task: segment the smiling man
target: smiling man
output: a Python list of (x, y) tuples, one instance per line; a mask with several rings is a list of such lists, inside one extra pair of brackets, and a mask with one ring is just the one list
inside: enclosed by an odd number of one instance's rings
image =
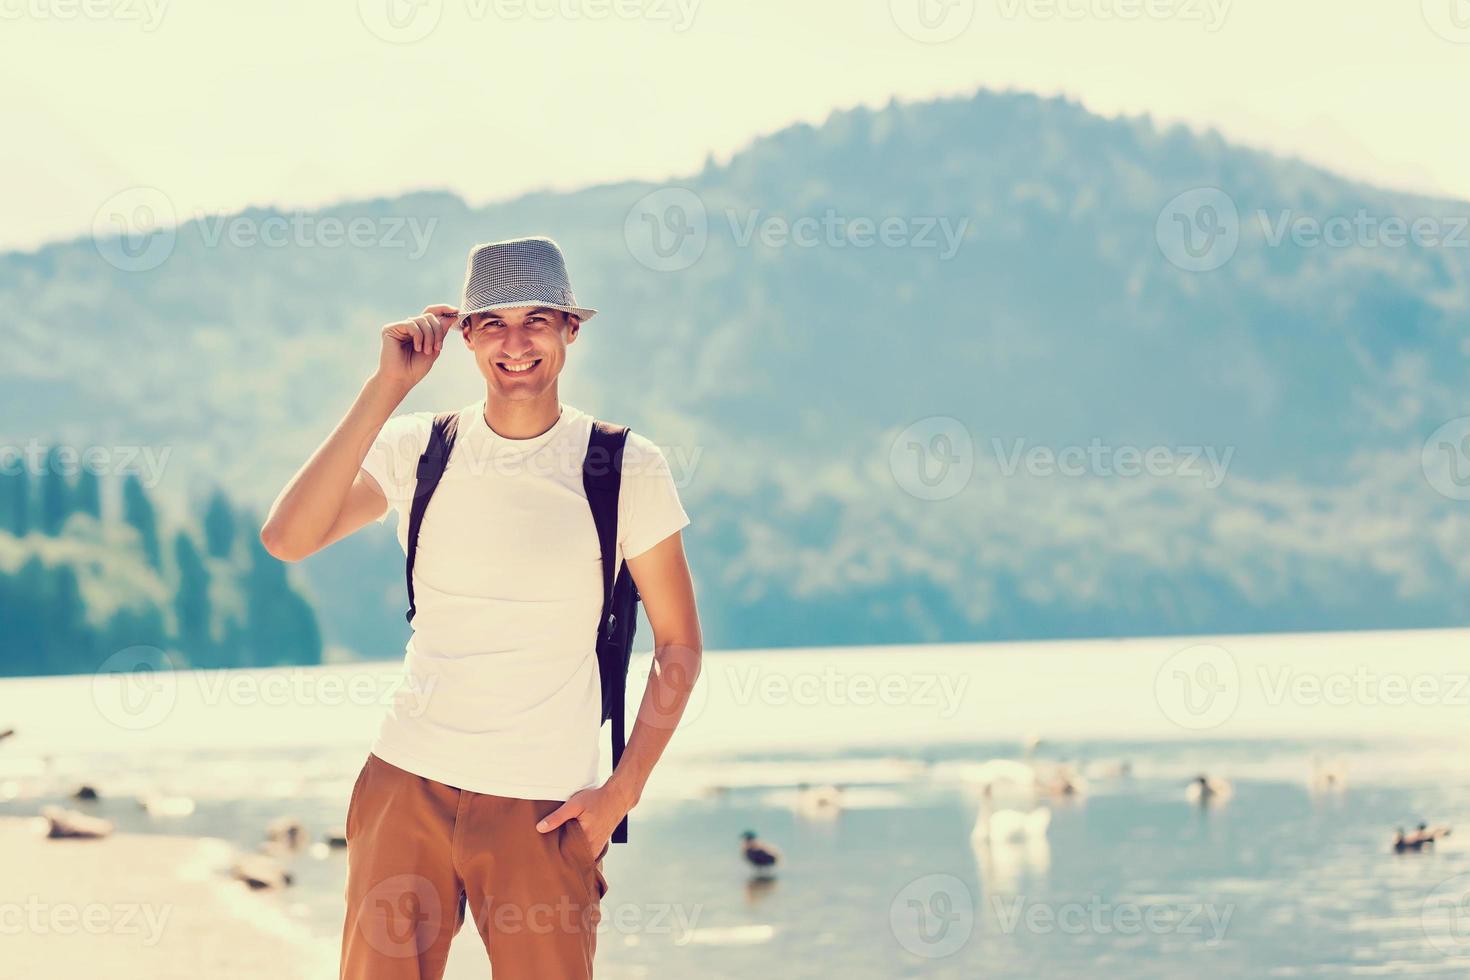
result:
[[(413, 631), (406, 650), (403, 683), (361, 770), (347, 808), (348, 874), (341, 966), (343, 980), (442, 977), (450, 941), (470, 909), (497, 978), (591, 978), (601, 900), (608, 889), (601, 862), (672, 734), (699, 670), (702, 638), (680, 530), (689, 523), (662, 452), (645, 437), (603, 423), (560, 399), (557, 381), (583, 323), (597, 311), (576, 306), (560, 249), (547, 238), (522, 238), (472, 249), (460, 307), (438, 306), (382, 329), (379, 366), (337, 428), (282, 491), (261, 531), (262, 542), (278, 558), (296, 561), (397, 510)], [(608, 673), (601, 638), (612, 573), (627, 568), (654, 633), (654, 666), (630, 737), (606, 782), (599, 782), (599, 738)], [(486, 383), (485, 398), (451, 413), (392, 413), (429, 371), (456, 328)], [(595, 448), (610, 439), (622, 448), (614, 528), (605, 538), (591, 504)], [(619, 757), (621, 709), (614, 714), (614, 755)], [(603, 556), (615, 547), (616, 559), (606, 571)]]

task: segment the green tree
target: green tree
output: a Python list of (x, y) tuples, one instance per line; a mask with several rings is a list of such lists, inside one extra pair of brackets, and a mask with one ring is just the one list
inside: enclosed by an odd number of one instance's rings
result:
[(174, 599), (179, 646), (192, 666), (214, 666), (211, 630), (211, 607), (209, 595), (209, 573), (192, 537), (181, 530), (175, 537), (174, 550), (179, 579)]
[(22, 537), (29, 532), (32, 523), (31, 486), (31, 476), (24, 466), (19, 466), (14, 472), (0, 471), (0, 529), (7, 530), (18, 537)]
[(250, 562), (245, 581), (246, 615), (243, 638), (245, 650), (242, 665), (259, 666), (315, 664), (321, 662), (322, 640), (315, 612), (307, 601), (292, 588), (287, 578), (285, 565), (267, 553), (256, 536), (248, 536)]
[(75, 499), (72, 486), (64, 471), (60, 456), (60, 447), (53, 446), (47, 453), (41, 481), (41, 529), (45, 534), (54, 536), (59, 533), (66, 520), (75, 508)]
[(234, 545), (236, 534), (236, 520), (232, 507), (222, 491), (216, 489), (208, 503), (204, 518), (204, 529), (207, 554), (215, 558), (224, 558), (228, 557)]
[(155, 569), (160, 569), (162, 564), (156, 512), (137, 474), (129, 474), (123, 485), (123, 510), (124, 520), (138, 531), (141, 537), (144, 554), (149, 564)]
[(99, 475), (89, 467), (83, 466), (78, 477), (74, 500), (74, 507), (75, 511), (89, 514), (95, 518), (101, 520), (101, 489)]

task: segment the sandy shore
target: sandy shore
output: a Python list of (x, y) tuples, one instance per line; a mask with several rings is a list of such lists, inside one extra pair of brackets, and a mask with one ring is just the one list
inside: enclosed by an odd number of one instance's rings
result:
[(253, 893), (224, 874), (233, 849), (225, 842), (212, 839), (120, 834), (101, 840), (45, 840), (43, 820), (0, 818), (0, 881), (0, 932), (6, 976), (56, 977), (60, 980), (105, 976), (113, 980), (228, 980), (232, 978), (321, 978), (336, 975), (335, 960), (323, 961), (327, 951), (286, 915), (272, 895)]

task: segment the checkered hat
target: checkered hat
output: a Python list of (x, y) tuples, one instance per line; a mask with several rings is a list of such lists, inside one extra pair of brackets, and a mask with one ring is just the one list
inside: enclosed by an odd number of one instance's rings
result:
[(527, 237), (474, 246), (470, 253), (460, 307), (460, 324), (473, 313), (513, 307), (541, 306), (577, 315), (584, 322), (597, 313), (596, 309), (577, 307), (570, 284), (562, 252), (552, 239), (545, 237)]

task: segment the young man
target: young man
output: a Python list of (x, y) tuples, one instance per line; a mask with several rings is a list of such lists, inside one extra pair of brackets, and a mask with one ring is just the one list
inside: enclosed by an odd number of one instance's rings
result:
[(624, 448), (616, 541), (644, 603), (654, 637), (655, 664), (625, 750), (607, 782), (598, 782), (601, 682), (595, 643), (603, 603), (602, 552), (582, 479), (593, 417), (560, 400), (557, 380), (582, 324), (597, 311), (576, 306), (560, 250), (547, 238), (529, 238), (477, 246), (471, 253), (461, 305), (428, 307), (422, 315), (383, 327), (379, 366), (336, 429), (283, 490), (261, 531), (262, 542), (278, 559), (298, 561), (397, 509), (399, 542), (405, 546), (419, 458), (430, 441), (433, 414), (392, 414), (436, 360), (456, 328), (486, 383), (485, 400), (462, 408), (449, 462), (422, 518), (412, 575), (414, 613), (402, 688), (386, 717), (349, 800), (347, 910), (340, 963), (342, 980), (442, 977), (451, 939), (469, 912), (487, 947), (496, 980), (591, 978), (601, 900), (608, 887), (601, 867), (614, 829), (633, 806), (675, 728), (699, 669), (702, 639), (680, 531), (688, 523), (664, 456), (652, 442), (630, 431)]

